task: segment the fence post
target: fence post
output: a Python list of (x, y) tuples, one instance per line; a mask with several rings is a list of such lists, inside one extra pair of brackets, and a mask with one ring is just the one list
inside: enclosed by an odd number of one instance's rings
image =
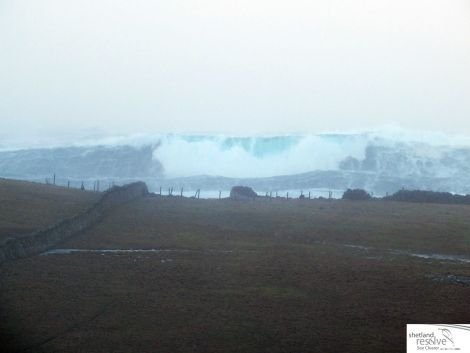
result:
[(180, 196), (183, 197), (183, 186), (181, 189)]
[(54, 172), (53, 177), (53, 185), (57, 184), (56, 183), (56, 175)]
[(286, 199), (289, 200), (289, 192), (287, 192), (286, 195)]

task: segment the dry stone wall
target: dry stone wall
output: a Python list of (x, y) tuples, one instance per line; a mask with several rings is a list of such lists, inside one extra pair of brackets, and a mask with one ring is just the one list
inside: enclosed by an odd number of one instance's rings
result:
[(7, 261), (30, 256), (44, 252), (58, 243), (75, 235), (89, 228), (99, 222), (109, 209), (114, 207), (140, 197), (145, 196), (148, 192), (146, 184), (142, 182), (138, 182), (119, 187), (114, 187), (105, 193), (94, 205), (84, 212), (68, 219), (63, 220), (51, 227), (15, 238), (9, 238), (0, 244), (0, 264)]

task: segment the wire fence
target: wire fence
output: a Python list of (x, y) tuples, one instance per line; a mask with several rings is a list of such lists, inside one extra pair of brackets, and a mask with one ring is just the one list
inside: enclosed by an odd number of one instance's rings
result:
[[(308, 188), (304, 189), (297, 189), (267, 190), (254, 189), (258, 196), (271, 199), (337, 199), (342, 197), (344, 190), (321, 188)], [(41, 182), (45, 184), (90, 191), (99, 192), (108, 190), (115, 186), (122, 185), (132, 180), (125, 181), (121, 180), (118, 183), (111, 179), (89, 179), (67, 178), (60, 177), (54, 174), (52, 176), (41, 179), (31, 180), (37, 182)], [(230, 197), (230, 189), (213, 189), (189, 188), (169, 186), (159, 186), (155, 188), (150, 187), (150, 192), (159, 196), (193, 198), (200, 199), (222, 199)]]

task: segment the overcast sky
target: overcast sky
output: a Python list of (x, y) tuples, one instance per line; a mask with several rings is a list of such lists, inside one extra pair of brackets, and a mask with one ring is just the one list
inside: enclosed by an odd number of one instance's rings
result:
[(391, 124), (410, 129), (421, 129), (470, 134), (470, 0), (288, 0), (132, 0), (0, 0), (0, 140), (33, 136), (73, 136), (77, 134), (119, 134), (172, 132), (199, 133), (203, 132), (243, 134), (262, 133), (311, 133), (338, 130), (371, 129)]

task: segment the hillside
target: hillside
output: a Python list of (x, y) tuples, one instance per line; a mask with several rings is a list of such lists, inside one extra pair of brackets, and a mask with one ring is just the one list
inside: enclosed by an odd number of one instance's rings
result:
[(54, 252), (0, 265), (0, 338), (7, 349), (25, 352), (244, 352), (401, 352), (405, 346), (405, 324), (412, 323), (468, 322), (470, 318), (470, 235), (469, 205), (418, 204), (383, 201), (258, 200), (246, 202), (227, 200), (203, 200), (149, 196), (115, 208), (100, 224), (58, 246)]
[(13, 237), (34, 231), (51, 225), (63, 219), (79, 213), (87, 208), (98, 199), (100, 194), (92, 192), (80, 190), (28, 182), (4, 179), (0, 179), (0, 241), (8, 237)]

